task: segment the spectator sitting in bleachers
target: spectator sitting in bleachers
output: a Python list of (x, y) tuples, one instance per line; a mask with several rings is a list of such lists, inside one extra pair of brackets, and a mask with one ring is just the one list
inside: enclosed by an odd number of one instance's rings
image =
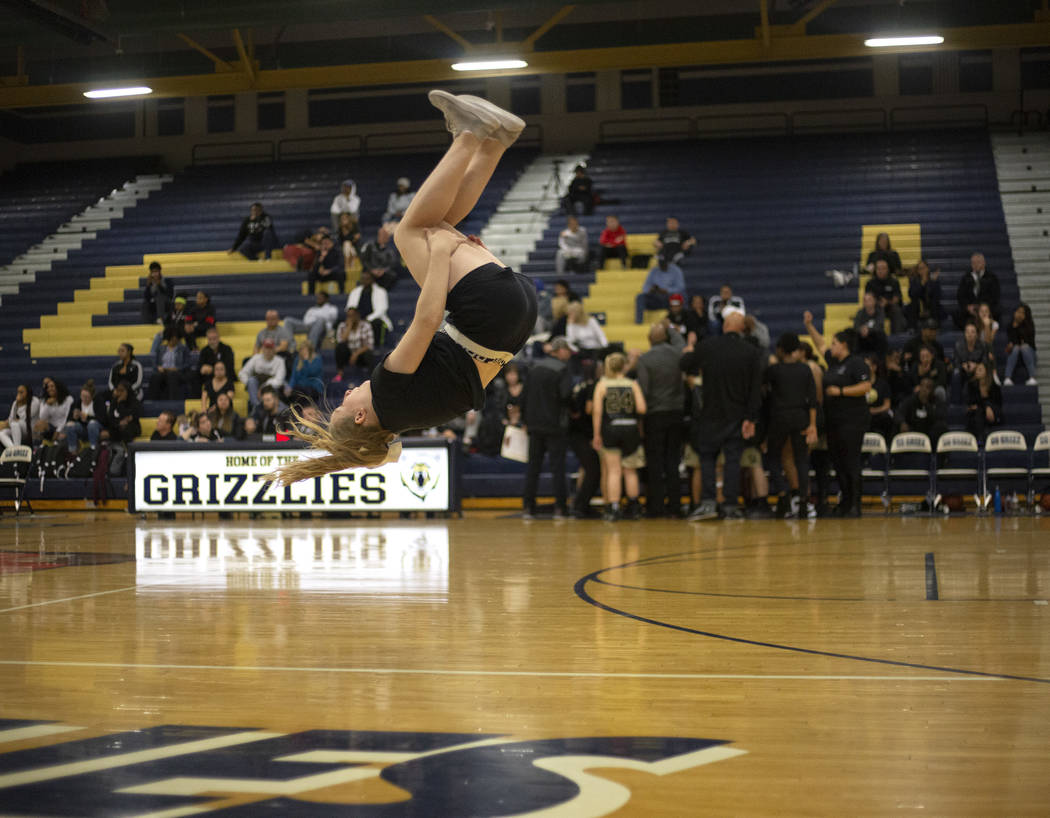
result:
[(337, 248), (341, 251), (343, 257), (344, 269), (349, 270), (353, 260), (359, 255), (361, 236), (360, 227), (356, 217), (348, 213), (341, 213), (339, 219), (333, 239)]
[(858, 350), (859, 354), (872, 353), (883, 356), (887, 348), (887, 339), (885, 333), (885, 316), (882, 308), (878, 306), (874, 293), (866, 291), (863, 296), (863, 304), (854, 317), (853, 326), (858, 336)]
[(994, 351), (996, 346), (996, 336), (999, 330), (1000, 325), (997, 319), (997, 314), (993, 312), (991, 305), (985, 302), (981, 302), (978, 306), (976, 322), (980, 339), (988, 346), (989, 350)]
[(348, 365), (369, 369), (374, 362), (374, 334), (371, 323), (362, 319), (359, 310), (355, 307), (347, 307), (345, 320), (339, 324), (336, 334), (335, 359), (337, 372), (333, 380), (340, 383), (345, 375), (344, 371)]
[(280, 400), (277, 387), (268, 385), (261, 388), (259, 392), (259, 401), (256, 405), (251, 416), (245, 420), (245, 434), (271, 435), (276, 434), (280, 429), (288, 411), (288, 407)]
[(745, 302), (742, 298), (733, 294), (732, 287), (726, 282), (720, 288), (719, 294), (711, 297), (708, 303), (708, 316), (711, 326), (718, 326), (716, 332), (719, 332), (723, 321), (723, 311), (726, 307), (731, 306), (746, 314)]
[(67, 443), (69, 452), (74, 455), (78, 452), (80, 441), (87, 440), (91, 446), (98, 446), (102, 429), (102, 424), (100, 418), (104, 418), (104, 404), (96, 398), (94, 381), (90, 378), (82, 387), (79, 394), (79, 403), (75, 402), (70, 411), (69, 419), (62, 431), (56, 435), (56, 441), (64, 439)]
[(216, 361), (212, 369), (212, 375), (203, 382), (201, 400), (201, 411), (207, 411), (215, 402), (220, 393), (235, 394), (235, 384), (229, 378), (225, 362), (221, 359)]
[(368, 271), (379, 286), (387, 290), (392, 289), (398, 278), (397, 268), (400, 264), (400, 257), (391, 237), (391, 232), (384, 226), (379, 228), (376, 239), (367, 243), (361, 248), (360, 255), (363, 270)]
[(865, 293), (871, 293), (875, 296), (876, 302), (890, 321), (891, 333), (896, 334), (906, 331), (907, 324), (902, 305), (902, 295), (900, 285), (896, 277), (892, 276), (889, 263), (883, 258), (875, 260), (875, 269), (874, 276), (868, 282), (865, 288)]
[(200, 290), (196, 293), (194, 305), (187, 311), (182, 335), (188, 348), (195, 350), (199, 339), (205, 336), (209, 328), (214, 327), (216, 322), (215, 309), (211, 303), (210, 298), (205, 292)]
[(944, 398), (940, 396), (934, 379), (928, 376), (922, 376), (916, 388), (916, 392), (903, 402), (898, 413), (901, 421), (900, 432), (918, 432), (928, 436), (934, 449), (940, 436), (947, 431), (947, 408)]
[(191, 386), (194, 394), (202, 389), (205, 381), (211, 379), (216, 362), (220, 361), (224, 363), (227, 377), (232, 377), (235, 370), (234, 353), (230, 346), (222, 342), (219, 331), (216, 325), (208, 328), (205, 334), (206, 343), (199, 353), (195, 383)]
[(909, 368), (903, 362), (902, 349), (890, 349), (886, 354), (884, 361), (886, 373), (886, 378), (890, 386), (892, 406), (896, 408), (905, 399), (912, 394), (913, 384), (908, 373)]
[(677, 217), (667, 217), (665, 228), (654, 240), (654, 247), (657, 255), (664, 256), (673, 264), (680, 264), (696, 245), (696, 239), (687, 232), (681, 229)]
[(44, 377), (42, 384), (42, 398), (39, 405), (38, 416), (33, 428), (33, 440), (52, 440), (55, 434), (64, 427), (67, 421), (74, 399), (63, 382), (51, 377)]
[(901, 362), (904, 368), (910, 368), (915, 362), (922, 346), (929, 346), (934, 350), (936, 358), (942, 361), (947, 360), (944, 348), (938, 339), (939, 325), (934, 317), (928, 317), (921, 323), (918, 334), (906, 342), (902, 350)]
[(286, 317), (283, 326), (293, 333), (306, 333), (309, 341), (314, 349), (319, 349), (328, 333), (331, 332), (338, 318), (338, 309), (330, 302), (328, 293), (323, 290), (318, 290), (315, 294), (315, 304), (307, 309), (301, 320), (290, 316)]
[(931, 271), (928, 263), (924, 260), (920, 259), (915, 266), (909, 280), (909, 303), (905, 308), (909, 326), (913, 328), (918, 327), (925, 319), (932, 318), (939, 323), (945, 319), (945, 312), (942, 303), (942, 292), (939, 280), (940, 269)]
[(32, 431), (39, 418), (40, 400), (32, 394), (32, 387), (27, 383), (18, 386), (7, 419), (0, 421), (0, 448), (32, 444)]
[(646, 309), (655, 310), (668, 308), (670, 296), (675, 293), (680, 294), (685, 292), (685, 283), (682, 269), (661, 254), (657, 259), (657, 263), (651, 268), (645, 280), (641, 293), (636, 297), (635, 308), (635, 323), (641, 323)]
[(116, 385), (106, 405), (105, 419), (103, 423), (104, 429), (100, 438), (121, 442), (126, 444), (132, 441), (141, 434), (141, 427), (140, 420), (142, 412), (142, 407), (126, 382), (122, 381)]
[(277, 310), (271, 309), (265, 313), (265, 327), (257, 334), (253, 350), (253, 355), (258, 355), (262, 350), (263, 345), (266, 340), (273, 340), (276, 354), (284, 361), (286, 373), (294, 363), (294, 357), (296, 346), (294, 335), (288, 328), (280, 324), (280, 316)]
[(304, 401), (314, 401), (324, 393), (324, 383), (322, 379), (323, 369), (322, 359), (311, 342), (307, 341), (299, 346), (298, 354), (290, 376), (282, 391), (290, 403), (300, 403)]
[(1004, 386), (1014, 386), (1012, 379), (1019, 357), (1022, 361), (1028, 376), (1026, 385), (1033, 386), (1037, 385), (1036, 374), (1035, 331), (1030, 307), (1022, 302), (1015, 310), (1011, 321), (1006, 330), (1008, 342), (1006, 349), (1007, 359), (1004, 376)]
[(171, 309), (163, 321), (163, 329), (154, 336), (150, 351), (150, 357), (154, 357), (162, 344), (167, 331), (172, 330), (176, 332), (178, 338), (182, 340), (188, 320), (192, 320), (187, 308), (187, 299), (182, 295), (176, 295), (173, 300)]
[(397, 181), (395, 190), (388, 198), (387, 206), (382, 218), (383, 223), (400, 221), (415, 195), (410, 189), (410, 180), (406, 177), (400, 177)]
[(143, 290), (143, 301), (141, 311), (141, 316), (143, 323), (152, 324), (162, 323), (164, 318), (170, 312), (173, 293), (172, 288), (163, 277), (161, 264), (153, 260), (149, 266), (149, 276)]
[(980, 339), (977, 325), (975, 321), (968, 321), (964, 328), (963, 337), (957, 340), (954, 349), (954, 361), (955, 369), (965, 381), (972, 377), (977, 364), (982, 362), (989, 363), (992, 359), (992, 353), (988, 346)]
[(878, 234), (874, 248), (869, 254), (865, 263), (865, 269), (870, 273), (875, 273), (877, 261), (882, 260), (887, 262), (890, 273), (894, 275), (900, 275), (902, 268), (900, 257), (898, 253), (892, 249), (889, 233), (883, 232)]
[(586, 229), (579, 224), (578, 218), (574, 215), (570, 215), (567, 219), (566, 228), (559, 233), (558, 240), (558, 248), (555, 255), (555, 270), (559, 275), (564, 274), (566, 270), (576, 273), (586, 273), (588, 269), (589, 253), (589, 241)]
[(991, 367), (982, 362), (977, 365), (967, 385), (966, 394), (967, 418), (967, 428), (982, 444), (989, 427), (1002, 425), (1002, 399), (1001, 390), (994, 380)]
[(322, 236), (320, 249), (308, 276), (309, 291), (313, 293), (317, 291), (318, 282), (325, 284), (335, 281), (339, 293), (344, 292), (346, 279), (345, 266), (341, 250), (337, 249), (331, 236)]
[(913, 362), (908, 372), (912, 385), (912, 391), (916, 393), (923, 378), (933, 379), (938, 398), (942, 400), (947, 400), (948, 370), (944, 360), (937, 357), (932, 346), (925, 345), (920, 347), (917, 359)]
[(595, 317), (586, 313), (581, 301), (569, 302), (567, 313), (566, 336), (573, 352), (579, 352), (589, 357), (603, 358), (609, 344), (608, 340), (601, 326)]
[(257, 260), (260, 252), (264, 254), (264, 258), (268, 259), (271, 253), (279, 244), (272, 220), (265, 212), (261, 203), (256, 202), (251, 205), (248, 217), (243, 220), (231, 249), (227, 252), (231, 255), (238, 252), (249, 260)]
[(286, 261), (297, 271), (306, 271), (312, 269), (318, 253), (321, 249), (321, 242), (324, 236), (328, 234), (328, 228), (320, 227), (315, 230), (307, 230), (303, 232), (295, 243), (283, 245), (282, 253)]
[(550, 300), (551, 314), (551, 321), (549, 331), (549, 337), (566, 336), (566, 327), (569, 303), (581, 301), (579, 295), (572, 290), (567, 280), (559, 279), (553, 283), (553, 294)]
[(233, 399), (230, 393), (222, 392), (217, 397), (215, 403), (209, 411), (214, 427), (224, 438), (242, 440), (245, 435), (245, 422), (233, 407)]
[(623, 269), (627, 269), (629, 265), (628, 253), (626, 243), (627, 233), (616, 215), (608, 215), (605, 220), (606, 225), (600, 235), (599, 241), (600, 249), (600, 264), (604, 267), (606, 261), (611, 258), (619, 258)]
[(199, 443), (222, 442), (223, 437), (214, 426), (212, 419), (208, 413), (203, 411), (196, 414), (193, 419), (193, 425), (194, 433), (189, 437), (190, 442)]
[(668, 324), (678, 332), (682, 339), (686, 338), (688, 334), (688, 317), (685, 308), (685, 300), (682, 294), (676, 292), (669, 297), (668, 302), (668, 311), (665, 317)]
[(189, 353), (187, 347), (181, 343), (175, 329), (167, 329), (164, 334), (163, 342), (156, 354), (154, 371), (149, 384), (148, 395), (149, 400), (158, 400), (162, 399), (175, 400), (184, 398), (185, 376), (189, 363)]
[(359, 218), (361, 200), (356, 192), (356, 184), (353, 179), (342, 180), (339, 193), (334, 197), (330, 207), (331, 224), (333, 233), (338, 230), (342, 216), (345, 214), (352, 217), (355, 221)]
[(125, 381), (129, 383), (133, 394), (141, 401), (142, 395), (142, 385), (144, 377), (144, 371), (142, 366), (134, 356), (132, 344), (124, 342), (118, 346), (118, 362), (111, 368), (108, 379), (108, 391), (112, 392), (120, 381)]
[(179, 438), (174, 429), (177, 418), (175, 413), (169, 410), (163, 410), (158, 416), (156, 423), (154, 432), (150, 436), (150, 441), (177, 441)]
[(367, 323), (371, 324), (373, 336), (373, 346), (383, 344), (388, 332), (394, 328), (388, 314), (389, 306), (389, 296), (386, 289), (376, 284), (374, 275), (370, 270), (364, 269), (361, 274), (357, 285), (351, 291), (348, 296), (345, 309), (355, 308)]
[(252, 356), (242, 368), (239, 374), (239, 380), (244, 383), (249, 394), (249, 405), (253, 408), (257, 406), (261, 389), (268, 387), (278, 391), (283, 386), (286, 380), (286, 368), (284, 359), (277, 354), (277, 349), (274, 341), (267, 337), (262, 343), (259, 352)]
[(974, 253), (971, 257), (970, 270), (961, 277), (956, 294), (957, 304), (954, 320), (959, 329), (963, 328), (969, 316), (977, 317), (978, 305), (982, 303), (989, 304), (993, 318), (997, 321), (1000, 311), (1000, 285), (997, 276), (986, 268), (986, 261), (983, 253)]
[(689, 309), (684, 313), (685, 333), (687, 347), (693, 347), (709, 334), (709, 319), (707, 311), (706, 299), (700, 294), (691, 295)]
[(889, 444), (895, 431), (895, 417), (893, 407), (893, 394), (882, 363), (881, 356), (874, 352), (863, 355), (871, 372), (870, 379), (872, 386), (866, 396), (870, 414), (870, 430), (880, 434)]
[(563, 200), (564, 209), (570, 213), (582, 213), (589, 216), (594, 210), (594, 200), (593, 181), (587, 174), (584, 165), (577, 165), (574, 169), (574, 175), (569, 184), (566, 195)]

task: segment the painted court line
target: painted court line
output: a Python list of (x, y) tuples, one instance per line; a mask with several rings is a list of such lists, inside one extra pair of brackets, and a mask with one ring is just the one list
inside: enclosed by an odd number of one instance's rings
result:
[[(179, 584), (179, 580), (167, 580), (163, 582), (141, 584), (80, 595), (31, 603), (4, 609), (0, 609), (0, 614), (38, 607), (102, 596), (140, 589), (170, 586)], [(190, 578), (187, 582), (194, 582), (197, 578)]]
[(335, 668), (319, 667), (214, 665), (52, 661), (0, 660), (0, 666), (31, 666), (171, 670), (194, 670), (381, 675), (460, 676), (527, 677), (617, 679), (752, 680), (857, 681), (943, 681), (988, 682), (1010, 681), (1004, 677), (943, 674), (932, 676), (882, 675), (816, 675), (806, 674), (652, 673), (529, 671), (506, 671), (479, 669), (378, 668), (360, 667)]

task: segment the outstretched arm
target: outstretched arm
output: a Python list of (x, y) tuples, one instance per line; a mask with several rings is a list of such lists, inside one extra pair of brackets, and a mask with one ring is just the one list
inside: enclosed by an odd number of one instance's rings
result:
[(817, 330), (813, 322), (813, 316), (811, 312), (806, 310), (803, 317), (805, 327), (811, 339), (818, 354), (824, 355), (827, 349), (827, 345), (823, 336)]
[(464, 239), (454, 232), (442, 228), (426, 231), (429, 256), (427, 272), (416, 307), (412, 322), (397, 346), (383, 364), (389, 371), (408, 374), (416, 371), (434, 335), (443, 321), (451, 264), (451, 257)]

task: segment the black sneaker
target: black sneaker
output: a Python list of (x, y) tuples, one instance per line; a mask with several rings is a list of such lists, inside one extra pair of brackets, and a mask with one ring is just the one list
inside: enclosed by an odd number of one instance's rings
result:
[(735, 506), (728, 506), (723, 508), (722, 513), (722, 518), (726, 520), (742, 520), (746, 519), (748, 515), (742, 507), (733, 505)]
[(633, 520), (640, 520), (643, 515), (643, 510), (641, 505), (636, 498), (628, 501), (628, 504), (624, 516), (626, 519)]
[(765, 499), (757, 500), (754, 505), (747, 509), (745, 513), (746, 518), (750, 520), (771, 519), (774, 517), (774, 513), (770, 509)]

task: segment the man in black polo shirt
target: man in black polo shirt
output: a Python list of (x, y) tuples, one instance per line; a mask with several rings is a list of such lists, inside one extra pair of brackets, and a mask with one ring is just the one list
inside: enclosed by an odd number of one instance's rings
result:
[(554, 519), (562, 519), (568, 514), (565, 457), (568, 444), (569, 411), (568, 402), (573, 384), (567, 364), (573, 353), (566, 338), (554, 338), (551, 344), (551, 356), (543, 358), (531, 368), (522, 395), (522, 416), (529, 440), (528, 464), (523, 495), (523, 519), (530, 519), (534, 516), (539, 476), (544, 456), (549, 453), (555, 501)]
[(800, 348), (798, 336), (792, 333), (786, 333), (778, 339), (776, 350), (778, 362), (766, 370), (764, 379), (769, 389), (769, 423), (766, 461), (770, 474), (770, 487), (773, 494), (783, 493), (784, 484), (781, 475), (782, 451), (787, 440), (791, 441), (793, 457), (798, 476), (797, 504), (792, 500), (789, 516), (805, 518), (807, 514), (809, 461), (809, 446), (816, 444), (818, 435), (816, 426), (817, 398), (814, 377), (809, 366), (799, 360), (797, 354)]
[(863, 437), (868, 428), (870, 414), (866, 398), (867, 393), (870, 389), (870, 370), (863, 358), (854, 354), (856, 346), (856, 333), (852, 330), (843, 330), (835, 335), (825, 355), (828, 367), (823, 379), (825, 395), (824, 403), (829, 453), (836, 471), (841, 492), (841, 500), (834, 516), (857, 517), (861, 516), (861, 481)]
[(739, 504), (740, 462), (746, 439), (754, 437), (760, 407), (763, 368), (760, 351), (743, 338), (744, 314), (734, 306), (723, 311), (722, 334), (705, 340), (693, 351), (682, 356), (681, 367), (688, 374), (702, 374), (702, 409), (691, 430), (692, 445), (699, 455), (701, 466), (701, 503), (690, 516), (690, 520), (707, 520), (718, 516), (716, 501), (716, 462), (720, 450), (725, 454), (723, 489), (725, 500), (721, 514), (727, 519), (741, 519), (746, 515)]

